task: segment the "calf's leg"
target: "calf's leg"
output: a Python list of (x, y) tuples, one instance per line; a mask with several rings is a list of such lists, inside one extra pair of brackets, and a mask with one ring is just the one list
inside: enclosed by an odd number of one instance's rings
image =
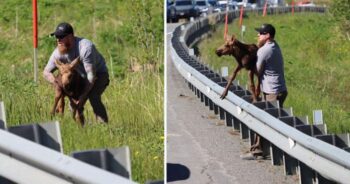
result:
[(55, 113), (59, 113), (64, 114), (65, 103), (64, 99), (64, 95), (62, 95), (62, 96), (59, 100), (55, 111), (57, 112)]
[(83, 109), (77, 109), (75, 115), (75, 120), (82, 126), (84, 126), (85, 122), (84, 114), (83, 113)]
[(231, 84), (236, 77), (237, 73), (241, 70), (242, 67), (239, 65), (238, 64), (236, 68), (233, 73), (233, 74), (229, 80), (223, 92), (224, 93), (222, 93), (220, 98), (223, 99), (227, 96), (228, 92), (228, 90)]
[(54, 104), (52, 110), (51, 109), (51, 114), (55, 114), (57, 106), (57, 105), (59, 101), (63, 95), (62, 91), (57, 89), (57, 87), (55, 93)]

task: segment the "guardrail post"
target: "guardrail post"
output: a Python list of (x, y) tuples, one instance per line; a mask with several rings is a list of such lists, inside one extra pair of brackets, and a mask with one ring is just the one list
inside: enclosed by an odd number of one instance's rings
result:
[(299, 125), (295, 126), (296, 129), (306, 134), (307, 135), (312, 136), (312, 130), (311, 125)]
[(196, 89), (194, 85), (191, 84), (191, 88), (192, 92), (195, 92), (195, 88)]
[(0, 129), (5, 129), (7, 128), (6, 121), (6, 116), (5, 109), (3, 101), (0, 101)]
[(254, 145), (255, 141), (254, 143), (255, 140), (255, 136), (256, 132), (251, 129), (249, 129), (249, 140), (250, 146)]
[(316, 172), (316, 174), (315, 179), (316, 179), (315, 183), (318, 184), (336, 184), (336, 182), (334, 182), (323, 177), (323, 176)]
[(5, 178), (2, 178), (0, 175), (0, 183), (3, 184), (13, 184), (16, 182), (13, 182)]
[(283, 151), (274, 145), (272, 143), (270, 147), (271, 161), (272, 165), (282, 165), (283, 163)]
[(6, 124), (4, 123), (5, 122), (0, 119), (0, 129), (6, 129)]
[(214, 103), (213, 104), (213, 109), (209, 109), (212, 110), (214, 110), (214, 114), (216, 115), (219, 114), (219, 106)]
[(239, 131), (240, 131), (240, 124), (241, 124), (239, 120), (233, 116), (233, 129)]
[[(263, 155), (270, 155), (271, 157), (271, 151), (270, 153), (271, 148), (271, 144), (268, 140), (261, 136), (261, 142), (263, 150), (261, 151), (263, 151)], [(271, 159), (272, 161), (272, 158)]]
[(0, 183), (3, 184), (13, 184), (16, 183), (12, 181), (0, 176)]
[(284, 170), (284, 174), (287, 175), (293, 175), (297, 174), (298, 170), (298, 160), (292, 157), (291, 156), (284, 152), (283, 155)]
[(11, 127), (8, 128), (8, 131), (12, 133), (32, 141), (59, 152), (62, 152), (62, 143), (61, 136), (59, 128), (59, 124), (57, 121), (52, 123), (35, 124), (23, 125)]
[(333, 135), (316, 135), (315, 138), (319, 139), (332, 145), (335, 145), (335, 136)]
[(210, 100), (205, 94), (204, 97), (205, 106), (209, 106), (209, 100)]
[(225, 111), (226, 126), (232, 127), (233, 125), (233, 117), (229, 112)]
[(248, 139), (249, 137), (249, 129), (244, 123), (240, 122), (239, 124), (240, 126), (239, 131), (240, 129), (240, 138), (243, 139)]
[(130, 155), (129, 148), (126, 146), (115, 149), (111, 149), (91, 150), (75, 152), (71, 153), (72, 157), (82, 161), (100, 168), (113, 173), (117, 174), (126, 178), (131, 179), (131, 168)]
[(336, 135), (336, 146), (345, 150), (349, 152), (350, 152), (350, 134), (348, 133), (344, 134), (340, 134)]
[(221, 120), (225, 120), (225, 110), (219, 106), (219, 112), (220, 118)]
[(209, 110), (214, 110), (214, 105), (213, 101), (209, 98), (208, 97)]
[(205, 98), (203, 93), (201, 92), (200, 91), (200, 96), (201, 102), (205, 102), (204, 101)]
[(189, 90), (190, 89), (192, 89), (192, 84), (189, 82), (187, 82)]
[(312, 125), (312, 134), (313, 136), (318, 135), (327, 134), (327, 128), (326, 124), (320, 124), (316, 125)]
[(313, 184), (314, 173), (312, 169), (303, 163), (301, 162), (299, 162), (299, 183), (302, 184)]

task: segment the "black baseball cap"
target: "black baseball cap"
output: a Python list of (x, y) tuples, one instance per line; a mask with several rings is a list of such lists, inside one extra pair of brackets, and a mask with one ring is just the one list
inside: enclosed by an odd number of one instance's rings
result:
[(261, 34), (265, 34), (268, 33), (272, 36), (270, 37), (274, 37), (276, 31), (275, 30), (274, 26), (273, 26), (270, 24), (262, 24), (262, 26), (258, 28), (255, 28), (255, 30)]
[(72, 27), (69, 23), (63, 22), (64, 23), (60, 23), (56, 28), (55, 32), (54, 32), (49, 35), (54, 36), (54, 34), (57, 38), (57, 36), (59, 37), (66, 36), (70, 34), (73, 34), (74, 32)]

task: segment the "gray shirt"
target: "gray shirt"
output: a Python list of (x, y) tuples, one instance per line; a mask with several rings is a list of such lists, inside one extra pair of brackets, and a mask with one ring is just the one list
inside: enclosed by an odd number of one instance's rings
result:
[(274, 41), (270, 42), (268, 41), (258, 50), (257, 55), (257, 62), (256, 64), (258, 73), (260, 77), (261, 83), (261, 91), (265, 93), (272, 94), (277, 94), (284, 91), (287, 91), (284, 75), (284, 65), (283, 58), (279, 45)]
[(91, 67), (94, 75), (100, 73), (108, 72), (105, 62), (105, 60), (95, 47), (93, 43), (89, 40), (83, 38), (75, 37), (75, 41), (73, 47), (69, 50), (70, 51), (66, 54), (61, 55), (59, 52), (57, 46), (56, 48), (51, 55), (49, 60), (44, 70), (52, 72), (56, 69), (56, 66), (54, 62), (56, 59), (61, 61), (63, 63), (69, 63), (79, 56), (80, 56), (81, 63), (76, 70), (83, 78), (87, 78), (87, 73), (85, 69), (88, 67)]

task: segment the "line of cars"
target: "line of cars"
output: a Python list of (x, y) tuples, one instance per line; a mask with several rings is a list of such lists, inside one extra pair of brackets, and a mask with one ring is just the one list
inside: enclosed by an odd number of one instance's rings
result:
[(225, 11), (227, 6), (227, 2), (229, 2), (228, 6), (230, 11), (231, 10), (237, 9), (238, 2), (242, 2), (242, 0), (238, 0), (234, 1), (230, 0), (229, 1), (225, 0), (167, 0), (167, 22), (176, 22), (181, 18), (185, 18), (190, 19), (188, 18), (193, 17), (195, 18), (200, 16), (218, 12)]
[[(267, 7), (285, 6), (285, 0), (167, 0), (167, 22), (176, 22), (182, 18), (190, 19), (190, 17), (196, 18), (200, 16), (207, 15), (213, 13), (226, 11), (227, 7), (229, 11), (239, 9), (242, 5), (246, 9), (254, 9), (258, 7), (262, 7), (267, 1)], [(301, 0), (301, 2), (297, 3), (296, 6), (316, 6), (313, 4), (313, 0)]]

